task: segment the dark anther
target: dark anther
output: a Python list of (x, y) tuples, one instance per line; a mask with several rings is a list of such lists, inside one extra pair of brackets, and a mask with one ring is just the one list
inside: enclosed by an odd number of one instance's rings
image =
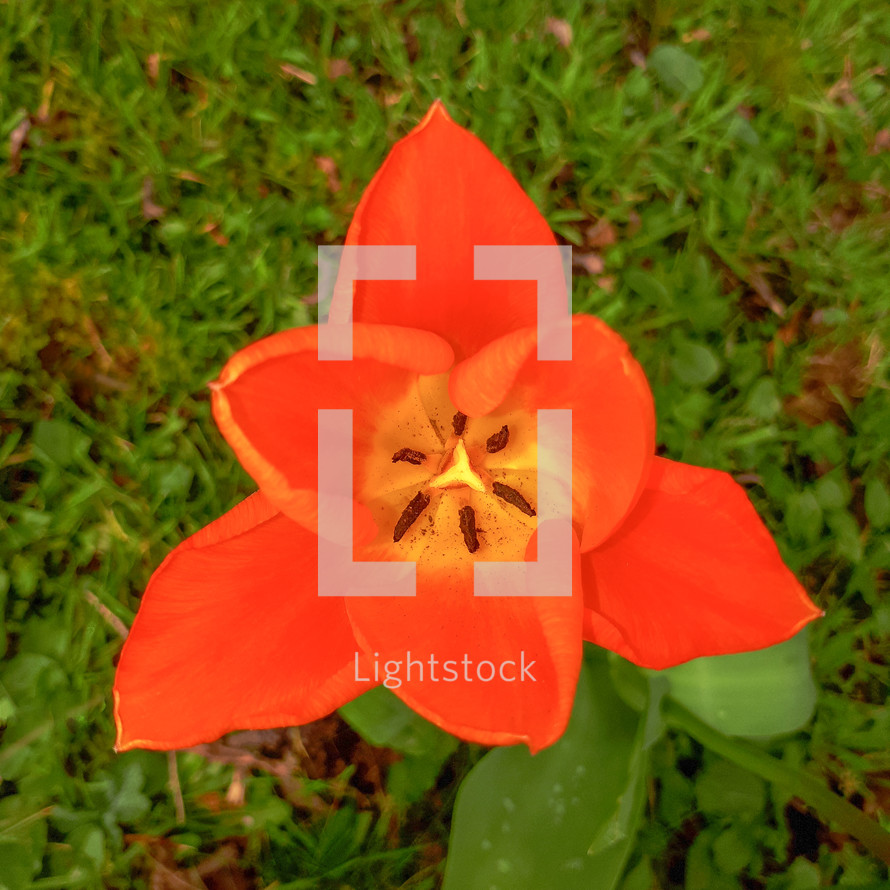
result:
[(526, 515), (531, 516), (535, 516), (536, 512), (518, 491), (500, 482), (493, 482), (493, 493), (498, 497), (517, 508)]
[(504, 449), (508, 443), (509, 437), (509, 430), (507, 425), (504, 425), (499, 431), (491, 435), (487, 440), (486, 445), (486, 449), (488, 453), (495, 453)]
[(392, 460), (393, 463), (404, 461), (416, 465), (421, 465), (426, 458), (426, 455), (419, 451), (407, 448), (402, 448), (393, 455)]
[(457, 412), (453, 417), (452, 422), (453, 430), (455, 435), (460, 436), (464, 433), (467, 421), (467, 416), (461, 412)]
[(477, 551), (479, 547), (479, 542), (476, 531), (475, 516), (475, 512), (471, 506), (464, 506), (459, 510), (460, 530), (463, 535), (466, 546), (469, 552), (473, 553)]
[(426, 508), (429, 504), (431, 499), (429, 495), (422, 492), (418, 492), (401, 514), (394, 529), (393, 542), (399, 542), (408, 530)]

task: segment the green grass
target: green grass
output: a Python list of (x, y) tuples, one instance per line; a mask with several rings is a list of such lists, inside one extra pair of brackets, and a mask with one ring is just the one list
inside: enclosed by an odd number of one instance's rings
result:
[[(186, 821), (178, 821), (166, 754), (142, 752), (114, 755), (109, 693), (120, 638), (108, 616), (130, 623), (150, 573), (172, 547), (252, 490), (211, 420), (206, 385), (233, 351), (268, 333), (310, 321), (317, 244), (341, 243), (359, 196), (389, 149), (438, 97), (509, 166), (562, 239), (595, 258), (574, 279), (575, 309), (598, 314), (627, 338), (652, 381), (664, 454), (729, 471), (744, 481), (790, 564), (828, 614), (812, 628), (811, 648), (820, 697), (812, 724), (771, 748), (887, 822), (890, 502), (886, 349), (890, 303), (890, 153), (887, 146), (890, 21), (880, 5), (837, 0), (796, 3), (577, 2), (341, 3), (6, 0), (0, 7), (0, 589), (4, 631), (0, 644), (0, 882), (9, 888), (144, 887), (163, 867), (183, 875), (227, 851), (246, 886), (436, 887), (454, 791), (477, 753), (461, 746), (433, 791), (409, 807), (365, 796), (346, 780), (313, 782), (314, 810), (267, 772), (248, 775), (242, 807), (222, 806), (233, 768), (191, 753), (177, 758)], [(624, 890), (863, 886), (886, 880), (886, 868), (782, 798), (764, 792), (751, 815), (710, 804), (724, 764), (678, 732), (656, 745), (649, 807)], [(545, 28), (548, 15), (569, 22), (573, 38), (566, 48)], [(335, 192), (316, 159), (332, 159), (340, 186)]]

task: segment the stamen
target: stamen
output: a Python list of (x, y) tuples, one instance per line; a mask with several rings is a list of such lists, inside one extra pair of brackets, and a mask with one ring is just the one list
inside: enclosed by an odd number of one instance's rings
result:
[(504, 449), (508, 443), (509, 437), (509, 430), (507, 425), (504, 425), (498, 432), (491, 435), (487, 440), (486, 445), (486, 449), (488, 453), (495, 453)]
[(493, 493), (498, 497), (510, 504), (516, 507), (523, 513), (528, 516), (535, 516), (536, 512), (520, 493), (514, 489), (500, 482), (494, 482), (492, 486)]
[(475, 512), (471, 506), (465, 506), (460, 509), (459, 514), (460, 530), (463, 534), (465, 545), (470, 553), (476, 552), (479, 548), (479, 542), (476, 531), (475, 516)]
[(462, 436), (465, 430), (468, 417), (461, 412), (457, 412), (453, 417), (452, 421), (453, 431), (456, 436)]
[(421, 465), (426, 458), (425, 453), (409, 448), (402, 448), (393, 455), (392, 460), (393, 463), (404, 461), (416, 465)]
[(431, 497), (423, 492), (418, 492), (404, 510), (400, 516), (395, 527), (393, 538), (393, 542), (399, 542), (408, 530), (430, 503)]

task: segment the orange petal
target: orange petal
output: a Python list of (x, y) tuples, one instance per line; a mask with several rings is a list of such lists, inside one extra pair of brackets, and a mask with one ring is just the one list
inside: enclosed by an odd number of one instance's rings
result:
[(400, 324), (432, 331), (447, 339), (460, 357), (472, 354), (489, 341), (508, 332), (536, 322), (535, 282), (474, 281), (474, 245), (552, 245), (556, 243), (545, 220), (514, 178), (477, 137), (453, 122), (441, 102), (435, 101), (416, 129), (396, 144), (363, 195), (346, 238), (346, 245), (416, 245), (417, 281), (357, 282), (355, 289), (354, 318), (360, 321)]
[[(317, 531), (318, 441), (318, 409), (353, 409), (353, 428), (356, 450), (361, 449), (387, 408), (414, 388), (418, 374), (434, 374), (446, 371), (453, 362), (453, 351), (441, 338), (427, 332), (392, 326), (355, 324), (353, 328), (353, 361), (319, 361), (317, 355), (318, 327), (295, 328), (263, 339), (235, 354), (213, 385), (213, 414), (223, 434), (244, 466), (272, 504), (311, 531)], [(356, 503), (355, 533), (357, 542), (373, 537), (375, 526), (367, 509)]]
[(784, 641), (821, 613), (783, 562), (774, 541), (748, 499), (745, 492), (728, 474), (656, 458), (647, 487), (634, 510), (612, 538), (582, 558), (583, 581), (588, 618), (585, 622), (585, 638), (613, 650), (641, 666), (661, 669), (699, 657), (758, 649)]
[[(582, 608), (578, 547), (574, 544), (573, 596), (557, 597), (474, 597), (472, 562), (454, 566), (425, 564), (422, 558), (417, 568), (417, 594), (415, 598), (348, 597), (347, 610), (367, 661), (377, 661), (382, 682), (388, 669), (403, 682), (392, 690), (408, 705), (436, 725), (466, 740), (488, 745), (526, 743), (534, 753), (555, 741), (563, 732), (570, 713), (580, 668)], [(435, 658), (432, 677), (429, 657)], [(414, 662), (408, 676), (408, 657)]]
[(544, 408), (567, 408), (572, 410), (573, 512), (576, 523), (583, 523), (582, 553), (603, 541), (629, 513), (644, 487), (655, 446), (655, 415), (651, 392), (644, 374), (620, 336), (594, 316), (577, 315), (572, 318), (572, 361), (537, 361), (537, 335), (534, 328), (520, 330), (495, 341), (475, 355), (457, 365), (451, 375), (450, 394), (455, 406), (470, 416), (483, 416), (498, 407), (502, 410), (524, 407), (529, 412)]
[(179, 748), (213, 740), (229, 731), (301, 724), (324, 716), (369, 687), (355, 682), (355, 643), (342, 599), (316, 596), (317, 538), (273, 508), (258, 492), (175, 548), (153, 575), (121, 655), (114, 688), (118, 751), (136, 747), (159, 749)]

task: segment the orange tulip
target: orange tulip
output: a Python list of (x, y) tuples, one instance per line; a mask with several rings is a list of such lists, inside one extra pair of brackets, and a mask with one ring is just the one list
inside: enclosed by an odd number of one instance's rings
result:
[[(363, 196), (347, 236), (347, 245), (416, 245), (415, 281), (360, 281), (354, 287), (353, 361), (318, 361), (318, 328), (293, 329), (261, 340), (232, 357), (213, 386), (213, 416), (260, 490), (175, 549), (153, 575), (121, 657), (114, 690), (118, 749), (188, 747), (236, 729), (307, 723), (332, 711), (390, 675), (395, 694), (430, 721), (460, 737), (484, 744), (527, 743), (534, 752), (558, 739), (568, 722), (585, 638), (642, 665), (657, 669), (698, 657), (760, 648), (785, 640), (820, 613), (788, 569), (742, 489), (726, 474), (655, 458), (655, 417), (648, 381), (621, 338), (595, 317), (572, 318), (572, 361), (538, 361), (534, 281), (475, 281), (472, 254), (475, 245), (554, 245), (548, 225), (509, 173), (476, 137), (456, 125), (437, 101), (416, 129), (396, 145)], [(536, 410), (571, 409), (573, 565), (571, 596), (473, 596), (474, 562), (535, 559)], [(353, 410), (355, 561), (416, 561), (416, 597), (318, 596), (318, 410)]]

